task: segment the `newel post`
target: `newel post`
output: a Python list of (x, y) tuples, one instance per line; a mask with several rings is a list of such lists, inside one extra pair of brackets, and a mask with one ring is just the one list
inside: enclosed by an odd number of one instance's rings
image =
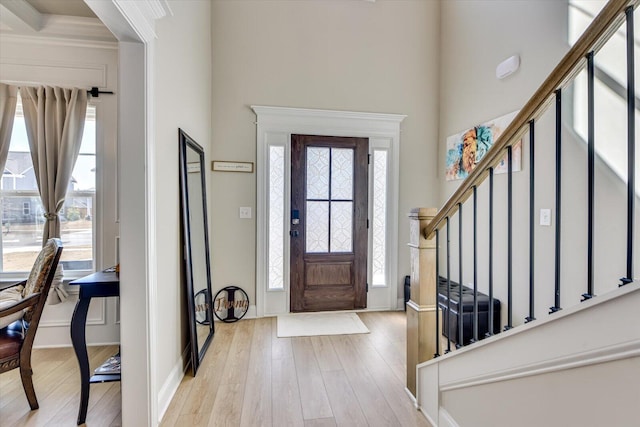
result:
[(409, 246), (410, 250), (411, 278), (411, 296), (407, 306), (407, 388), (416, 397), (416, 365), (433, 358), (436, 351), (436, 285), (436, 249), (435, 236), (427, 240), (423, 235), (423, 231), (437, 213), (437, 208), (413, 208), (409, 214), (410, 236)]

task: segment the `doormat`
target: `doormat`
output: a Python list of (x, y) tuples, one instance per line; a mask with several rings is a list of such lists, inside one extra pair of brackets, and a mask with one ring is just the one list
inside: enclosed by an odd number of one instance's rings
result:
[(299, 337), (308, 336), (337, 335), (358, 334), (369, 333), (368, 329), (356, 313), (332, 312), (328, 313), (301, 313), (281, 315), (277, 316), (277, 337)]

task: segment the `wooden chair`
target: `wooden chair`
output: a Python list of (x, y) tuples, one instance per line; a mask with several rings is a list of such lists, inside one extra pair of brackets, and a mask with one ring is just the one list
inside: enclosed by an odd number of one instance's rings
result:
[(31, 355), (34, 339), (51, 284), (53, 280), (62, 250), (62, 241), (56, 237), (48, 240), (38, 256), (27, 280), (13, 285), (13, 287), (24, 286), (20, 300), (9, 306), (0, 309), (0, 320), (5, 317), (22, 312), (21, 318), (0, 330), (0, 374), (19, 367), (24, 390), (32, 411), (39, 408), (32, 380)]

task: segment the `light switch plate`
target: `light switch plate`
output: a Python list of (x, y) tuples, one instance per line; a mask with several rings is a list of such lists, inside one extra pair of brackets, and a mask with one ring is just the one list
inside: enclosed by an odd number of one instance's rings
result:
[(551, 209), (541, 209), (540, 212), (540, 225), (543, 226), (551, 226)]
[(252, 216), (251, 207), (240, 207), (239, 210), (239, 217), (242, 219), (250, 219)]

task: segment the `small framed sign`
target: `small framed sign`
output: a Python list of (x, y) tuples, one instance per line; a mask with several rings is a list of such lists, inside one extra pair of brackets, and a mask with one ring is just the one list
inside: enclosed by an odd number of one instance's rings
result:
[(243, 162), (221, 161), (215, 161), (215, 159), (212, 163), (212, 170), (215, 171), (232, 172), (236, 172), (253, 173), (253, 162)]
[(188, 162), (187, 165), (187, 173), (200, 173), (200, 162)]

